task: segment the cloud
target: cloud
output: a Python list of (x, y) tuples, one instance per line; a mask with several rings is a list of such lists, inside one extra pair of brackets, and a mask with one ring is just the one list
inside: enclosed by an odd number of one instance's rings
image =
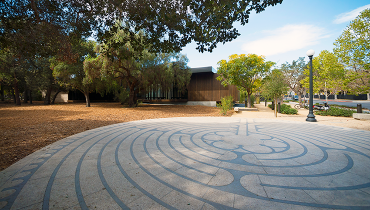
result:
[(368, 8), (370, 8), (370, 4), (363, 6), (346, 13), (342, 13), (336, 16), (336, 19), (332, 23), (339, 24), (343, 23), (348, 22), (354, 19), (364, 10)]
[(311, 25), (299, 24), (301, 25), (287, 25), (277, 29), (270, 31), (264, 31), (264, 33), (269, 35), (265, 37), (254, 41), (248, 42), (242, 45), (242, 50), (247, 51), (245, 52), (261, 55), (268, 56), (283, 53), (300, 49), (310, 46), (318, 44), (320, 39), (329, 37), (326, 35), (325, 29)]

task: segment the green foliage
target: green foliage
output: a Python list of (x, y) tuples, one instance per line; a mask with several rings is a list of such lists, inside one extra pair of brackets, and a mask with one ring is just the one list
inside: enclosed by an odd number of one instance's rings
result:
[(244, 92), (245, 91), (239, 91), (240, 95), (240, 98), (239, 103), (245, 103), (246, 95)]
[(93, 59), (97, 56), (94, 50), (96, 43), (92, 41), (87, 41), (81, 40), (78, 44), (74, 45), (72, 50), (75, 54), (76, 59), (74, 62), (70, 62), (67, 60), (60, 60), (55, 57), (51, 59), (51, 68), (53, 69), (53, 73), (54, 77), (58, 79), (59, 84), (71, 89), (76, 89), (80, 91), (85, 95), (87, 108), (90, 106), (90, 102), (88, 94), (96, 90), (102, 94), (105, 91), (104, 88), (96, 88), (99, 87), (105, 86), (105, 84), (98, 84), (103, 82), (103, 80), (91, 77), (85, 73), (84, 68), (84, 63), (85, 59)]
[[(217, 77), (217, 80), (222, 81), (222, 85), (226, 86), (229, 85), (233, 85), (237, 86), (240, 91), (246, 91), (247, 95), (249, 96), (257, 90), (260, 87), (262, 78), (270, 69), (274, 64), (273, 62), (269, 61), (265, 62), (265, 57), (252, 54), (245, 55), (245, 54), (238, 55), (234, 54), (229, 57), (229, 61), (223, 60), (219, 61), (218, 64), (219, 66), (217, 72), (220, 76)], [(252, 105), (251, 101), (248, 101), (248, 107), (251, 107)]]
[(356, 111), (348, 109), (334, 107), (330, 107), (330, 109), (326, 110), (315, 111), (315, 114), (325, 116), (339, 116), (348, 117), (352, 117), (353, 113), (356, 113)]
[(346, 85), (349, 92), (356, 94), (366, 93), (370, 93), (370, 71), (369, 73), (370, 65), (370, 38), (370, 9), (366, 9), (360, 13), (360, 15), (353, 20), (342, 33), (338, 39), (337, 38), (334, 44), (335, 46), (334, 50), (335, 54), (339, 57), (341, 62), (345, 64), (347, 69), (349, 69), (348, 75), (348, 80)]
[(293, 108), (289, 105), (285, 104), (282, 104), (280, 108), (281, 109), (281, 113), (284, 114), (290, 114), (294, 115), (292, 114), (297, 114), (298, 112), (299, 111)]
[(265, 77), (262, 84), (261, 93), (264, 98), (270, 98), (277, 99), (284, 95), (289, 89), (286, 81), (284, 76), (280, 70), (274, 69), (269, 75)]
[(231, 95), (226, 97), (221, 98), (221, 104), (217, 104), (217, 107), (219, 107), (221, 111), (220, 110), (220, 114), (225, 115), (227, 114), (227, 111), (231, 110), (233, 107), (233, 98)]
[(304, 73), (305, 68), (307, 67), (307, 63), (305, 62), (304, 57), (301, 57), (297, 60), (293, 60), (291, 64), (287, 63), (281, 65), (281, 70), (291, 90), (298, 94), (299, 98), (304, 92), (305, 88), (300, 81), (304, 79), (306, 76)]
[[(168, 1), (146, 0), (139, 3), (129, 1), (115, 0), (110, 0), (109, 2), (97, 0), (90, 0), (88, 5), (102, 5), (106, 7), (101, 11), (116, 19), (123, 20), (129, 24), (128, 27), (132, 28), (136, 31), (145, 30), (148, 35), (148, 42), (153, 45), (151, 52), (180, 52), (181, 48), (192, 42), (197, 44), (197, 49), (201, 52), (207, 51), (211, 52), (216, 47), (218, 43), (223, 43), (231, 41), (237, 38), (240, 34), (234, 26), (235, 22), (245, 25), (248, 21), (250, 14), (254, 11), (257, 13), (264, 11), (267, 7), (274, 6), (283, 0), (255, 1), (234, 0), (222, 1), (206, 1), (190, 0)], [(106, 20), (103, 15), (102, 19), (107, 21), (106, 25), (111, 26), (112, 19)]]
[[(338, 92), (346, 89), (347, 77), (346, 69), (344, 67), (339, 61), (338, 57), (334, 53), (324, 50), (320, 52), (319, 56), (313, 58), (312, 64), (313, 78), (313, 85), (314, 93), (322, 92), (326, 94), (329, 92), (332, 94), (337, 94)], [(307, 77), (301, 81), (304, 87), (309, 88), (309, 66), (304, 73)]]
[(370, 69), (370, 38), (370, 9), (366, 9), (361, 12), (359, 16), (354, 19), (341, 34), (334, 44), (335, 46), (334, 52), (340, 57), (341, 61), (350, 66), (362, 66), (366, 69)]
[(176, 53), (166, 53), (158, 54), (150, 53), (151, 45), (146, 44), (147, 35), (141, 31), (133, 35), (127, 27), (117, 23), (110, 31), (111, 35), (100, 45), (96, 49), (99, 54), (96, 58), (90, 58), (85, 60), (84, 64), (84, 68), (89, 78), (96, 78), (107, 79), (116, 83), (119, 91), (129, 90), (129, 98), (128, 103), (130, 108), (136, 106), (137, 96), (140, 90), (144, 91), (152, 87), (159, 87), (163, 90), (170, 89), (174, 83), (179, 90), (184, 91), (187, 85), (190, 81), (191, 74), (190, 69), (187, 65), (188, 60), (186, 56)]
[[(281, 104), (280, 109), (280, 110), (282, 114), (286, 114), (293, 115), (298, 113), (298, 110), (297, 110), (293, 108), (289, 105), (285, 104)], [(268, 104), (268, 107), (272, 109), (272, 104)]]
[(115, 94), (115, 98), (114, 100), (121, 102), (121, 104), (129, 103), (128, 102), (129, 96), (129, 92), (127, 90), (123, 89), (120, 89), (116, 91)]

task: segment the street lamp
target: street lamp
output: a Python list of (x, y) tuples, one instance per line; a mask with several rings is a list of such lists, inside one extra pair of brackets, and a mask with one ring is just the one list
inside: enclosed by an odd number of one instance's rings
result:
[(314, 50), (308, 50), (307, 53), (306, 53), (310, 60), (310, 70), (309, 87), (309, 93), (310, 91), (309, 100), (309, 115), (308, 113), (306, 121), (312, 122), (316, 122), (317, 121), (313, 113), (313, 84), (312, 67), (312, 58), (315, 52)]

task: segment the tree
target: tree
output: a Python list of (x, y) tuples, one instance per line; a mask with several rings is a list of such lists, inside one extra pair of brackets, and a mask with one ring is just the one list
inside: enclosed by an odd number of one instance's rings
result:
[(187, 58), (177, 53), (163, 54), (157, 55), (149, 52), (150, 46), (145, 43), (146, 38), (145, 34), (141, 31), (133, 36), (132, 33), (127, 33), (127, 27), (123, 27), (118, 23), (111, 30), (112, 36), (109, 36), (102, 44), (97, 47), (99, 53), (99, 57), (86, 59), (84, 63), (84, 68), (89, 78), (113, 77), (123, 90), (120, 91), (129, 90), (129, 98), (128, 103), (131, 108), (137, 105), (137, 95), (141, 90), (145, 90), (150, 86), (154, 86), (158, 85), (163, 89), (169, 89), (173, 83), (180, 89), (184, 89), (190, 81), (190, 69), (187, 65)]
[(275, 69), (263, 79), (263, 83), (261, 93), (262, 91), (262, 95), (266, 98), (273, 98), (275, 106), (274, 111), (275, 117), (277, 117), (277, 99), (281, 98), (288, 90), (289, 89), (288, 87), (289, 85), (285, 79), (284, 73), (277, 69)]
[(2, 84), (8, 84), (8, 85), (13, 87), (14, 93), (14, 101), (16, 105), (21, 105), (20, 96), (19, 84), (24, 77), (24, 68), (25, 62), (16, 57), (8, 48), (4, 48), (6, 49), (1, 49), (0, 54), (0, 80)]
[[(31, 75), (32, 69), (39, 69), (35, 73), (44, 78), (41, 84), (46, 92), (45, 103), (50, 105), (50, 94), (53, 86), (55, 86), (55, 81), (50, 68), (44, 68), (43, 64), (40, 66), (41, 63), (46, 63), (40, 60), (47, 60), (54, 55), (64, 60), (68, 59), (73, 60), (74, 56), (71, 51), (71, 44), (82, 38), (90, 35), (92, 27), (95, 23), (94, 14), (88, 11), (88, 5), (80, 1), (68, 1), (64, 0), (60, 1), (40, 0), (41, 1), (29, 0), (25, 1), (10, 0), (6, 1), (0, 1), (0, 50), (6, 50), (11, 56), (12, 66), (6, 71), (12, 71), (12, 80), (16, 104), (20, 105), (19, 94), (19, 82), (35, 77), (35, 75)], [(29, 88), (25, 85), (25, 94)], [(2, 66), (7, 63), (2, 61), (1, 66)]]
[(301, 57), (297, 60), (293, 60), (291, 64), (287, 63), (281, 65), (281, 71), (284, 76), (284, 78), (289, 86), (291, 90), (298, 94), (298, 101), (301, 101), (301, 95), (305, 93), (305, 88), (301, 83), (300, 81), (303, 80), (306, 76), (304, 73), (305, 67), (306, 69), (307, 64), (304, 60), (304, 57)]
[(339, 38), (335, 41), (334, 46), (335, 44), (334, 52), (347, 67), (347, 68), (351, 69), (350, 76), (353, 80), (349, 83), (351, 92), (357, 93), (367, 93), (367, 99), (370, 100), (370, 9), (366, 9), (360, 13), (360, 15), (353, 20), (342, 33)]
[(229, 85), (235, 85), (241, 91), (246, 91), (248, 98), (248, 103), (247, 107), (250, 108), (251, 106), (251, 96), (255, 91), (258, 86), (259, 82), (258, 81), (262, 79), (263, 75), (268, 72), (274, 63), (270, 61), (265, 62), (265, 57), (252, 54), (247, 55), (243, 54), (238, 55), (234, 54), (229, 57), (229, 61), (223, 60), (219, 61), (218, 64), (219, 66), (217, 72), (219, 75), (216, 80), (222, 81), (222, 85), (226, 86)]
[[(347, 77), (346, 71), (343, 65), (339, 61), (338, 57), (336, 57), (334, 53), (325, 50), (320, 52), (319, 56), (315, 57), (312, 62), (313, 70), (313, 82), (314, 92), (324, 92), (327, 100), (328, 93), (335, 95), (335, 100), (338, 92), (346, 89)], [(307, 68), (304, 73), (307, 77), (302, 80), (302, 84), (308, 89), (309, 85), (309, 69)]]
[[(134, 29), (132, 35), (143, 29), (149, 38), (148, 43), (152, 44), (151, 52), (178, 52), (187, 44), (193, 41), (197, 43), (199, 51), (212, 51), (218, 43), (225, 43), (237, 38), (240, 34), (233, 25), (236, 21), (245, 26), (248, 21), (250, 13), (254, 11), (260, 13), (270, 6), (275, 6), (283, 0), (264, 0), (260, 1), (250, 0), (207, 1), (193, 0), (166, 1), (148, 0), (134, 1), (124, 0), (62, 0), (58, 1), (42, 0), (37, 1), (33, 0), (21, 1), (11, 0), (0, 2), (0, 26), (4, 43), (23, 48), (27, 48), (26, 52), (36, 50), (39, 54), (41, 49), (47, 51), (46, 47), (54, 45), (37, 45), (38, 42), (49, 43), (63, 47), (69, 41), (64, 35), (78, 39), (82, 37), (88, 37), (92, 31), (97, 31), (100, 39), (110, 27), (114, 26), (116, 20), (122, 20), (128, 23), (129, 28)], [(12, 38), (14, 34), (18, 35)]]
[(92, 59), (96, 57), (96, 53), (94, 51), (95, 46), (95, 42), (91, 41), (87, 41), (81, 40), (79, 44), (73, 47), (74, 52), (78, 55), (78, 59), (74, 62), (63, 61), (59, 61), (55, 58), (52, 59), (52, 65), (53, 73), (54, 77), (58, 79), (59, 83), (64, 86), (81, 91), (84, 95), (86, 100), (86, 107), (90, 107), (90, 102), (89, 93), (95, 90), (95, 86), (99, 81), (99, 79), (92, 79), (88, 77), (85, 73), (83, 64), (84, 60), (88, 57)]

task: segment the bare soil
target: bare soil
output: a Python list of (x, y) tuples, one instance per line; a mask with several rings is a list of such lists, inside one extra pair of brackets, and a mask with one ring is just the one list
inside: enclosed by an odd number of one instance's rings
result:
[[(123, 106), (119, 103), (92, 103), (90, 107), (86, 107), (84, 103), (75, 104), (43, 105), (40, 101), (33, 104), (22, 104), (20, 107), (13, 104), (0, 104), (0, 171), (8, 167), (19, 160), (36, 151), (52, 143), (69, 136), (88, 130), (108, 125), (125, 122), (140, 120), (159, 118), (182, 117), (198, 117), (203, 116), (220, 117), (220, 110), (215, 107), (196, 106), (174, 105), (142, 105), (136, 108), (128, 108)], [(233, 113), (229, 110), (228, 117)]]

